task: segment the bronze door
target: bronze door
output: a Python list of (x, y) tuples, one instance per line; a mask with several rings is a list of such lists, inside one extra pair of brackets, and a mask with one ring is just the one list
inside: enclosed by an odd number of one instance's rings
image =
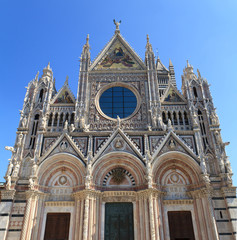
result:
[(134, 235), (133, 216), (133, 204), (131, 203), (106, 203), (105, 206), (105, 240), (134, 240)]
[(70, 213), (48, 213), (47, 216), (45, 232), (44, 240), (69, 240), (69, 231), (70, 217)]
[(170, 240), (195, 240), (194, 235), (192, 220), (191, 213), (190, 211), (169, 211), (168, 214), (169, 228), (170, 236)]

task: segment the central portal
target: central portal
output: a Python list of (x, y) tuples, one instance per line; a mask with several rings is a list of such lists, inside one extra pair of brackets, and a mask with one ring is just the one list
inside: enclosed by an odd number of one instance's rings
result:
[(106, 203), (105, 206), (105, 240), (134, 240), (134, 235), (133, 216), (133, 204), (131, 203)]

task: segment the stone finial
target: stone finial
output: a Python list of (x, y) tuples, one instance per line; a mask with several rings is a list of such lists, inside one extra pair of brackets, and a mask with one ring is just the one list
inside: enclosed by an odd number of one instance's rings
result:
[(50, 66), (50, 62), (48, 62), (48, 64), (46, 68), (49, 70), (51, 70)]
[(118, 22), (116, 22), (115, 18), (113, 21), (116, 26), (115, 34), (116, 33), (120, 33), (119, 25), (121, 24), (121, 20)]
[(173, 66), (171, 59), (169, 59), (169, 66)]
[(66, 77), (66, 81), (65, 79), (64, 85), (68, 85), (68, 81), (69, 77), (67, 75)]
[(86, 45), (90, 46), (89, 45), (89, 34), (87, 34), (86, 43)]
[(149, 36), (147, 33), (147, 42), (146, 47), (147, 51), (148, 51), (152, 52), (153, 50), (152, 51), (152, 46), (149, 41)]

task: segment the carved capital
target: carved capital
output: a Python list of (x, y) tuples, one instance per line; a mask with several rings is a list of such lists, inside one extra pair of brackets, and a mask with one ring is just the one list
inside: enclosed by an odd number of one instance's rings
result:
[(92, 190), (86, 189), (88, 190), (79, 191), (72, 194), (72, 197), (77, 200), (82, 199), (86, 199), (88, 197), (91, 199), (95, 199), (100, 197), (101, 196), (101, 192), (99, 191)]

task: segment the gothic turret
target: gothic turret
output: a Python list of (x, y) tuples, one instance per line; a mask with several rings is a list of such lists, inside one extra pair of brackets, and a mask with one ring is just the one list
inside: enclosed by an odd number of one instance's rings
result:
[(161, 118), (160, 105), (160, 101), (159, 94), (157, 94), (159, 91), (158, 81), (156, 67), (155, 60), (155, 56), (152, 47), (151, 43), (149, 41), (149, 37), (147, 34), (147, 40), (145, 57), (145, 61), (147, 68), (148, 79), (149, 97), (150, 108), (149, 110), (150, 114), (151, 124), (153, 128), (161, 128), (159, 120), (157, 120)]
[(169, 67), (170, 81), (173, 86), (176, 86), (176, 81), (175, 76), (174, 67), (170, 59), (169, 61)]
[(83, 47), (83, 49), (80, 60), (80, 71), (79, 76), (78, 87), (76, 105), (76, 109), (75, 114), (76, 112), (75, 119), (75, 123), (76, 127), (84, 128), (83, 127), (85, 123), (86, 119), (86, 117), (85, 112), (88, 107), (87, 103), (89, 102), (87, 91), (88, 91), (88, 75), (89, 67), (91, 62), (90, 57), (90, 56), (89, 35), (88, 33), (86, 40), (86, 44)]

